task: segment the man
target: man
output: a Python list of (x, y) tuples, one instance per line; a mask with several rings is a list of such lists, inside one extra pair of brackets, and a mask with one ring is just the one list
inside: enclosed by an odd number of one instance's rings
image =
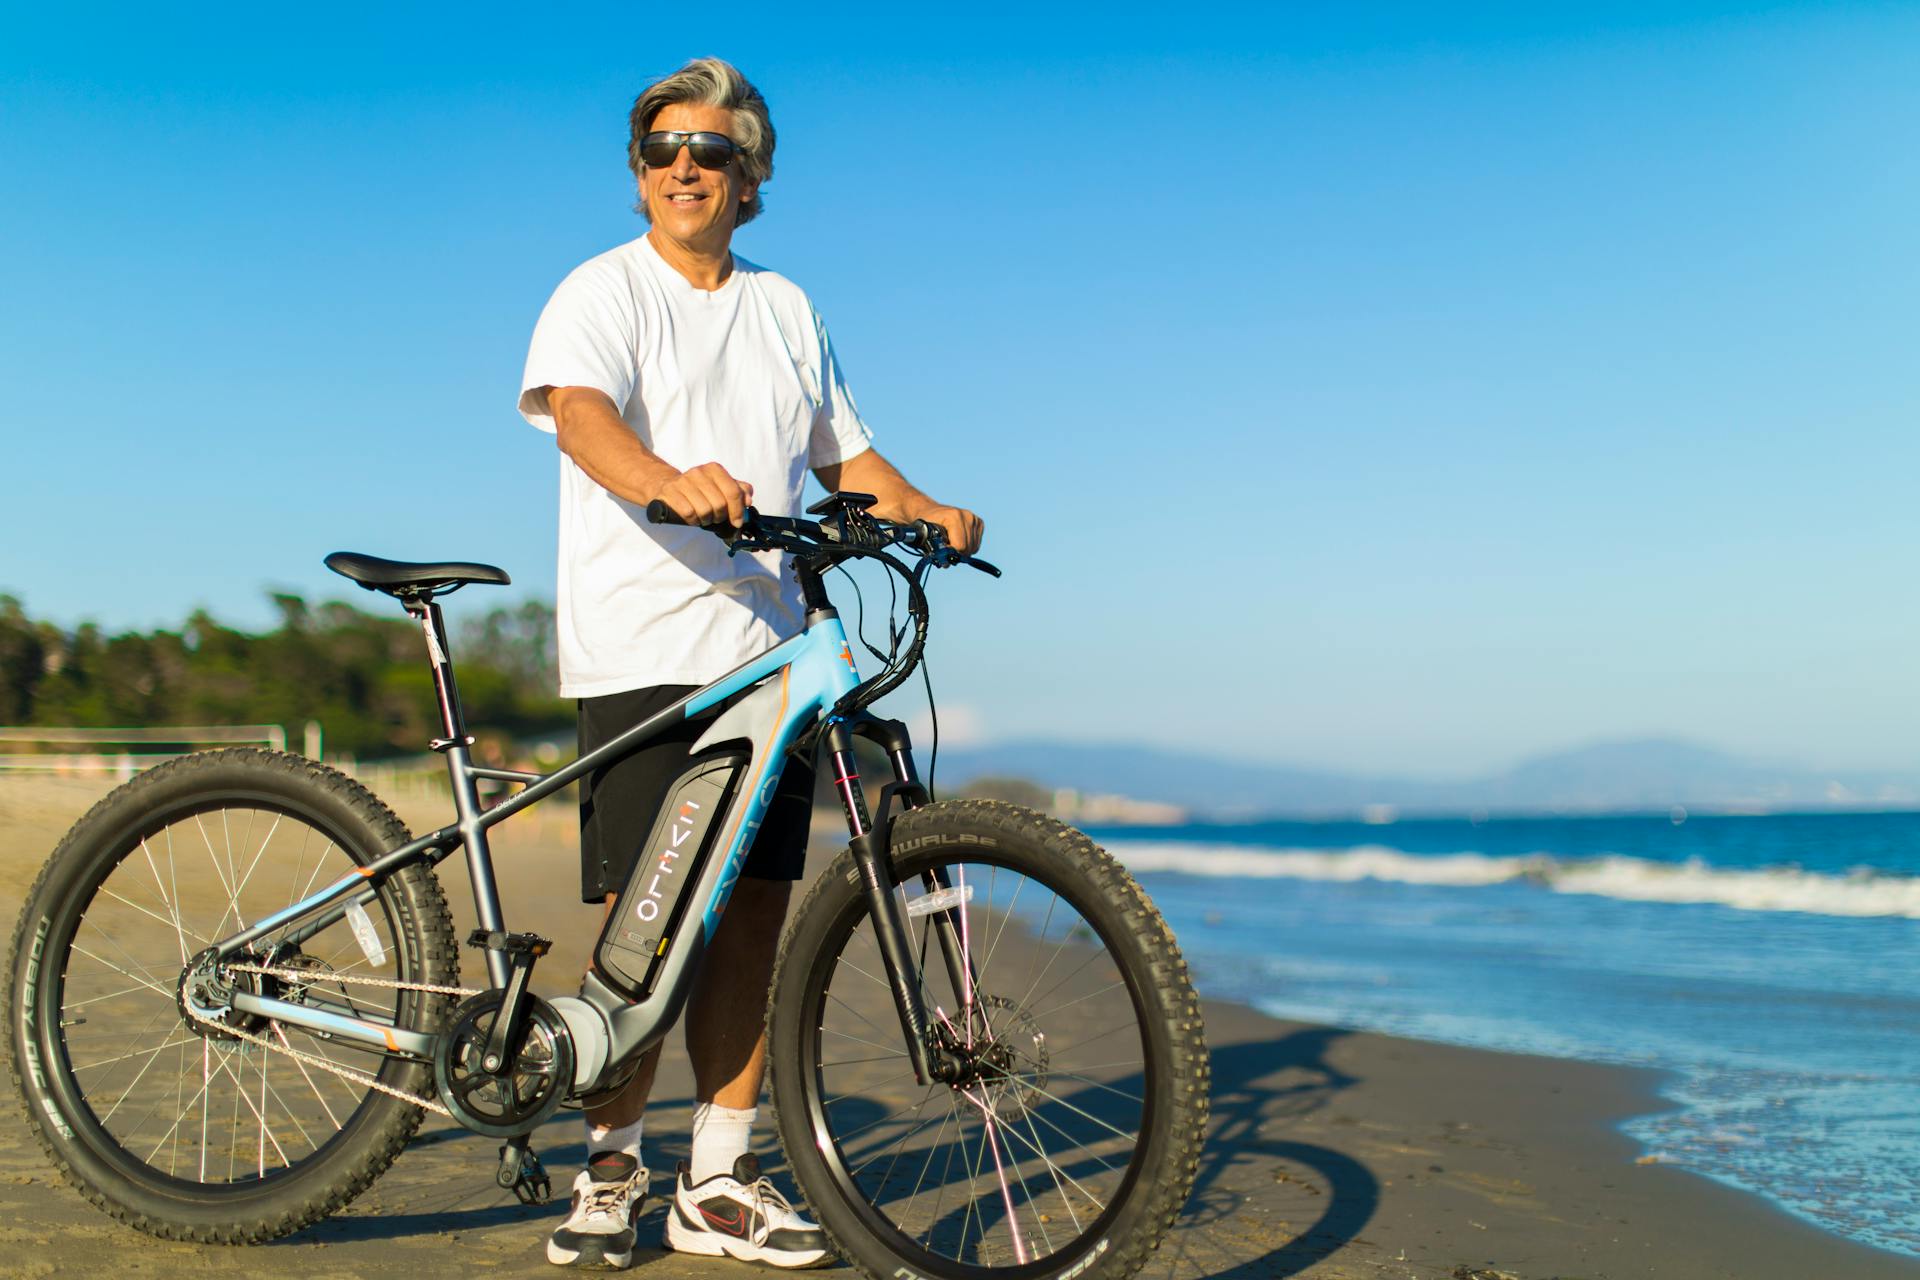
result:
[[(725, 61), (699, 58), (641, 93), (630, 115), (629, 156), (648, 233), (579, 267), (557, 289), (534, 331), (518, 407), (534, 426), (556, 433), (561, 454), (558, 619), (562, 695), (577, 698), (583, 753), (800, 629), (798, 587), (776, 553), (729, 558), (722, 542), (702, 530), (648, 524), (644, 508), (660, 498), (691, 524), (739, 523), (748, 504), (774, 514), (797, 513), (808, 468), (827, 487), (876, 494), (878, 516), (938, 523), (963, 550), (978, 548), (983, 524), (973, 513), (928, 499), (873, 449), (820, 319), (799, 287), (731, 253), (733, 232), (762, 211), (760, 187), (771, 175), (775, 135), (761, 94)], [(688, 1008), (686, 1037), (696, 1083), (691, 1159), (676, 1175), (665, 1243), (683, 1252), (808, 1267), (825, 1257), (825, 1240), (761, 1174), (748, 1146), (764, 1071), (764, 998), (792, 884), (802, 869), (814, 781), (810, 768), (790, 763), (717, 931)], [(631, 1262), (634, 1218), (649, 1184), (641, 1153), (642, 1117), (659, 1058), (656, 1046), (624, 1089), (587, 1107), (589, 1166), (575, 1178), (572, 1211), (547, 1245), (553, 1263), (621, 1267)], [(582, 790), (583, 900), (612, 903), (698, 728), (594, 774)]]

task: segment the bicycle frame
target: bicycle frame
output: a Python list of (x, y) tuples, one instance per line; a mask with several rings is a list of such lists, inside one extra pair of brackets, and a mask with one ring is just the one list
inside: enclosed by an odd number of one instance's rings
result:
[[(820, 725), (892, 978), (909, 1052), (924, 1080), (941, 1071), (940, 1052), (931, 1046), (881, 832), (873, 832), (852, 753), (851, 733), (873, 737), (887, 751), (896, 778), (883, 793), (883, 813), (894, 792), (909, 806), (926, 798), (916, 779), (904, 726), (864, 715), (845, 721), (829, 713), (860, 682), (844, 627), (814, 577), (805, 584), (810, 607), (801, 632), (572, 762), (545, 775), (474, 765), (438, 604), (429, 599), (402, 600), (422, 629), (430, 655), (444, 732), (432, 747), (446, 756), (457, 821), (392, 850), (329, 886), (217, 943), (195, 960), (195, 966), (225, 962), (276, 931), (286, 930), (279, 943), (296, 944), (339, 921), (352, 906), (373, 901), (382, 878), (417, 861), (433, 866), (463, 848), (481, 931), (506, 935), (487, 834), (491, 828), (607, 763), (626, 757), (665, 730), (733, 700), (698, 739), (689, 755), (724, 744), (745, 743), (748, 758), (721, 820), (719, 841), (698, 871), (677, 931), (664, 942), (658, 975), (646, 997), (631, 1003), (589, 971), (578, 996), (553, 1000), (575, 1043), (574, 1093), (591, 1094), (666, 1034), (684, 1006), (699, 959), (711, 939), (783, 772), (786, 755), (807, 730)], [(405, 1057), (431, 1059), (438, 1037), (376, 1020), (310, 994), (305, 1004), (235, 990), (233, 1009), (350, 1040)], [(476, 783), (483, 778), (518, 784), (523, 789), (490, 808), (482, 808)], [(507, 951), (494, 945), (485, 952), (492, 987), (507, 988), (513, 971)], [(610, 915), (601, 935), (622, 923)]]

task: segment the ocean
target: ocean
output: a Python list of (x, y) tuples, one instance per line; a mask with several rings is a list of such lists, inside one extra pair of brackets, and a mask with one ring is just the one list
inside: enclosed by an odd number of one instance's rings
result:
[(1458, 1044), (1658, 1069), (1670, 1109), (1633, 1119), (1624, 1127), (1649, 1155), (1754, 1193), (1836, 1234), (1920, 1257), (1920, 813), (1686, 817), (1658, 816), (1261, 823), (1089, 830), (1138, 877), (1173, 926), (1203, 994), (1242, 1001), (1279, 1016)]

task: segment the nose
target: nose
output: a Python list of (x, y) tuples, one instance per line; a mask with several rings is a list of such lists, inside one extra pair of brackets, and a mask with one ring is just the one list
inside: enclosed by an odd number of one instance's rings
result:
[(695, 180), (699, 169), (692, 160), (690, 147), (683, 143), (675, 155), (674, 161), (669, 168), (670, 175), (679, 181), (688, 182)]

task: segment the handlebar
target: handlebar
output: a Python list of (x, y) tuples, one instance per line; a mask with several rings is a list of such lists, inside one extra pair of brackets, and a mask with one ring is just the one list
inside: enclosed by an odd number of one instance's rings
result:
[[(828, 522), (763, 514), (748, 506), (742, 526), (720, 525), (700, 526), (729, 544), (730, 551), (777, 549), (803, 554), (812, 551), (831, 551), (843, 555), (880, 554), (889, 546), (903, 546), (939, 568), (962, 563), (995, 577), (1003, 576), (996, 566), (951, 547), (942, 528), (927, 521), (893, 522), (870, 516), (855, 506), (843, 506)], [(654, 499), (646, 507), (647, 520), (656, 524), (689, 526), (664, 500)]]
[[(944, 528), (923, 520), (905, 523), (877, 519), (866, 512), (875, 500), (867, 494), (838, 493), (808, 509), (827, 518), (820, 521), (762, 514), (748, 506), (741, 526), (702, 526), (728, 544), (729, 554), (741, 551), (780, 550), (795, 554), (803, 593), (810, 608), (828, 606), (820, 576), (839, 561), (868, 556), (905, 580), (911, 635), (904, 653), (896, 645), (882, 670), (841, 697), (823, 723), (851, 715), (899, 686), (920, 662), (928, 634), (928, 602), (922, 583), (929, 569), (963, 563), (999, 578), (999, 568), (961, 552), (947, 542)], [(646, 512), (651, 523), (687, 526), (687, 522), (659, 498), (649, 502)], [(888, 551), (903, 546), (919, 557), (919, 564), (911, 569)]]

